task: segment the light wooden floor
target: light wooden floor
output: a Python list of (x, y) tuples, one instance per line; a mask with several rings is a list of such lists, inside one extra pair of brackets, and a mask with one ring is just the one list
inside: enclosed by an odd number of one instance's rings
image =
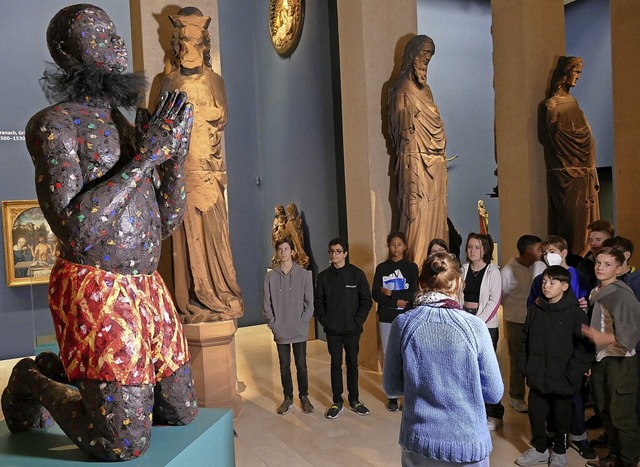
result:
[[(324, 411), (331, 402), (329, 356), (325, 342), (318, 340), (308, 342), (307, 352), (310, 398), (317, 410), (311, 414), (303, 414), (297, 401), (293, 411), (283, 416), (274, 413), (283, 396), (279, 376), (277, 352), (271, 334), (266, 325), (238, 329), (236, 336), (238, 378), (241, 383), (243, 410), (234, 425), (238, 434), (236, 441), (236, 459), (238, 467), (358, 466), (398, 466), (400, 457), (398, 438), (401, 412), (391, 413), (385, 409), (386, 397), (381, 388), (381, 373), (360, 369), (360, 385), (361, 400), (372, 412), (364, 418), (346, 409), (336, 420), (324, 419)], [(511, 466), (520, 453), (529, 448), (530, 429), (527, 415), (519, 413), (508, 406), (508, 394), (502, 400), (506, 407), (504, 427), (491, 434), (494, 446), (490, 461), (493, 467)], [(585, 461), (572, 449), (568, 449), (568, 467), (585, 466)], [(501, 340), (498, 349), (499, 356), (506, 354), (506, 343)], [(506, 383), (508, 366), (501, 357), (501, 365)]]
[[(274, 412), (283, 398), (279, 377), (277, 353), (271, 334), (265, 324), (239, 329), (236, 335), (237, 367), (240, 391), (243, 401), (243, 410), (234, 424), (238, 435), (234, 442), (237, 467), (372, 466), (400, 466), (400, 448), (397, 444), (401, 412), (391, 413), (384, 408), (386, 398), (381, 388), (381, 374), (360, 368), (360, 397), (371, 411), (370, 416), (362, 417), (346, 409), (336, 420), (324, 419), (324, 411), (331, 401), (329, 359), (325, 342), (318, 340), (308, 342), (307, 355), (309, 375), (310, 398), (317, 410), (311, 414), (303, 414), (296, 397), (294, 410), (282, 417)], [(529, 447), (528, 441), (530, 434), (527, 415), (518, 413), (509, 407), (506, 402), (505, 426), (492, 434), (494, 448), (490, 458), (493, 467), (511, 466), (520, 453)], [(16, 360), (0, 361), (0, 388), (4, 387)], [(584, 466), (585, 462), (570, 448), (568, 454), (568, 467)], [(508, 367), (501, 357), (501, 368), (506, 379)], [(497, 351), (500, 356), (504, 355), (502, 340)], [(506, 394), (503, 401), (508, 401)]]

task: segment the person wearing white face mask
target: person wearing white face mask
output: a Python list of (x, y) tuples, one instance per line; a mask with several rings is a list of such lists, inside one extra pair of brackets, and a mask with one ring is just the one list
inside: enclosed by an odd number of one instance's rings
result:
[[(571, 275), (571, 289), (577, 298), (582, 309), (586, 311), (587, 305), (586, 298), (590, 292), (591, 288), (589, 284), (588, 278), (571, 266), (566, 263), (566, 258), (568, 254), (568, 248), (566, 240), (559, 236), (550, 236), (541, 244), (542, 255), (542, 259), (548, 266), (559, 265), (567, 269)], [(538, 297), (542, 295), (542, 275), (538, 275), (533, 281), (527, 302), (527, 306), (532, 305)]]
[[(558, 265), (567, 269), (571, 275), (570, 290), (577, 297), (580, 307), (586, 312), (588, 307), (587, 298), (591, 290), (588, 278), (571, 266), (567, 265), (566, 260), (568, 253), (568, 246), (566, 240), (559, 236), (549, 236), (542, 244), (543, 259), (548, 266)], [(583, 394), (579, 393), (572, 398), (572, 415), (569, 436), (572, 446), (584, 459), (596, 459), (596, 453), (587, 438), (584, 415), (584, 399)], [(527, 303), (530, 307), (542, 294), (542, 274), (534, 278)], [(547, 419), (548, 431), (553, 432), (553, 426), (548, 424), (551, 420)]]

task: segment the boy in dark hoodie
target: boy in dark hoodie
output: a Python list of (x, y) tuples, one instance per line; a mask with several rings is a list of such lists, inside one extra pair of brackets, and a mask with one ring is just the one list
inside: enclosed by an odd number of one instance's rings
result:
[(316, 315), (326, 334), (328, 350), (331, 358), (331, 385), (333, 402), (325, 414), (325, 418), (334, 419), (343, 411), (343, 387), (342, 366), (344, 350), (347, 371), (347, 383), (349, 406), (356, 414), (364, 416), (369, 414), (369, 410), (359, 399), (358, 376), (358, 365), (359, 343), (365, 321), (372, 306), (372, 301), (369, 284), (363, 271), (347, 261), (349, 247), (347, 239), (335, 238), (328, 243), (331, 266), (319, 274), (316, 287), (314, 303)]
[(293, 404), (293, 388), (291, 370), (291, 350), (293, 350), (301, 407), (305, 413), (313, 412), (314, 408), (308, 397), (308, 377), (306, 361), (306, 347), (309, 331), (309, 322), (313, 315), (313, 283), (311, 271), (303, 269), (295, 260), (297, 256), (293, 241), (286, 237), (275, 242), (276, 256), (279, 264), (266, 274), (264, 281), (263, 312), (268, 326), (272, 331), (277, 346), (284, 397), (282, 404), (276, 409), (279, 416), (289, 412)]
[[(587, 323), (587, 316), (581, 309), (575, 296), (570, 289), (571, 275), (563, 266), (549, 266), (543, 273), (542, 284), (542, 295), (529, 307), (523, 331), (518, 367), (522, 372), (530, 389), (528, 401), (529, 407), (528, 411), (532, 435), (531, 442), (533, 447), (525, 452), (516, 461), (516, 465), (529, 466), (548, 463), (552, 466), (565, 466), (567, 441), (571, 417), (571, 400), (580, 389), (583, 374), (589, 370), (593, 355), (587, 348), (588, 344), (582, 335), (582, 326)], [(550, 457), (547, 451), (546, 420), (550, 411), (554, 414), (555, 432), (553, 452)]]
[(619, 467), (636, 466), (640, 457), (640, 429), (635, 411), (638, 382), (637, 358), (635, 348), (640, 338), (640, 304), (631, 289), (617, 277), (623, 273), (622, 267), (625, 262), (625, 255), (619, 249), (604, 246), (595, 257), (595, 274), (600, 283), (591, 293), (589, 301), (593, 305), (590, 326), (583, 326), (583, 334), (596, 344), (596, 353), (591, 378), (594, 399), (609, 439), (609, 453), (604, 458), (586, 463), (593, 466)]

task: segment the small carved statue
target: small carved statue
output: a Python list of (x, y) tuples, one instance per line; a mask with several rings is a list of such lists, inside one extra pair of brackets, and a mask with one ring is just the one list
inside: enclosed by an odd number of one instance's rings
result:
[[(282, 238), (288, 237), (293, 241), (295, 247), (293, 252), (296, 262), (305, 269), (309, 266), (310, 260), (304, 249), (304, 239), (302, 221), (295, 203), (289, 203), (286, 209), (281, 205), (275, 206), (275, 213), (272, 231), (272, 244), (274, 248), (277, 241)], [(275, 253), (272, 257), (272, 268), (280, 263)]]
[[(134, 107), (144, 91), (145, 77), (123, 73), (127, 66), (127, 51), (110, 18), (102, 9), (85, 3), (63, 8), (52, 18), (47, 31), (48, 48), (59, 69), (45, 72), (42, 82), (47, 96), (59, 102), (33, 115), (25, 131), (27, 146), (35, 166), (36, 191), (43, 214), (60, 242), (59, 256), (51, 273), (48, 297), (61, 357), (46, 351), (33, 360), (25, 357), (16, 364), (2, 395), (2, 408), (8, 427), (13, 433), (51, 425), (53, 419), (81, 450), (102, 460), (119, 461), (137, 458), (148, 450), (152, 424), (186, 425), (196, 418), (197, 408), (186, 339), (170, 295), (157, 270), (161, 241), (180, 224), (184, 210), (184, 188), (183, 165), (188, 150), (193, 111), (184, 93), (178, 91), (163, 95), (154, 114), (138, 110), (135, 129), (117, 107)], [(43, 235), (33, 256), (39, 261), (47, 261), (52, 251)]]
[(489, 234), (489, 217), (488, 213), (485, 208), (483, 200), (479, 200), (477, 204), (477, 210), (479, 221), (479, 233), (485, 235)]
[(404, 50), (400, 72), (390, 90), (388, 102), (389, 128), (395, 149), (396, 161), (395, 173), (398, 178), (398, 205), (400, 212), (400, 230), (406, 233), (409, 258), (420, 265), (427, 256), (429, 243), (432, 238), (448, 238), (447, 221), (447, 190), (446, 141), (443, 123), (427, 82), (427, 71), (429, 63), (435, 52), (435, 46), (432, 39), (424, 35), (419, 35), (412, 38), (407, 44)]
[(186, 7), (170, 18), (175, 29), (172, 39), (175, 55), (174, 68), (163, 80), (162, 91), (181, 89), (188, 93), (194, 108), (194, 119), (190, 149), (184, 165), (186, 192), (186, 200), (183, 225), (173, 235), (175, 289), (177, 306), (185, 322), (192, 323), (240, 318), (244, 313), (240, 287), (237, 282), (229, 238), (228, 217), (225, 196), (227, 177), (225, 164), (222, 153), (222, 134), (227, 121), (226, 99), (223, 79), (211, 69), (209, 25), (211, 19), (193, 7)]
[(272, 230), (272, 245), (275, 249), (275, 243), (280, 239), (286, 237), (286, 227), (287, 217), (285, 209), (283, 205), (277, 205), (275, 208), (275, 212)]
[(309, 258), (304, 249), (304, 239), (302, 221), (295, 203), (289, 203), (286, 208), (287, 216), (287, 220), (285, 230), (285, 235), (292, 239), (295, 245), (295, 252), (297, 262), (305, 269), (309, 266)]
[(600, 218), (599, 201), (598, 197), (599, 183), (596, 167), (595, 144), (588, 122), (577, 101), (570, 94), (570, 89), (575, 86), (583, 71), (583, 59), (576, 57), (561, 56), (553, 73), (548, 97), (541, 110), (539, 136), (544, 147), (549, 201), (549, 219), (548, 232), (566, 239), (572, 254), (582, 255), (587, 248), (587, 225)]

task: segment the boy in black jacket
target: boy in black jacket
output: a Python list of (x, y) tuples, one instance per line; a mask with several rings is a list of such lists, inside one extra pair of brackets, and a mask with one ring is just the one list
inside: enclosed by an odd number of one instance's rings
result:
[[(566, 447), (571, 415), (571, 399), (579, 391), (583, 373), (588, 371), (594, 354), (587, 349), (589, 345), (582, 335), (582, 325), (587, 323), (587, 317), (570, 288), (571, 275), (568, 270), (561, 266), (549, 266), (543, 273), (542, 288), (543, 296), (539, 297), (529, 308), (523, 330), (518, 367), (526, 378), (526, 382), (530, 389), (528, 403), (533, 447), (521, 455), (516, 461), (518, 465), (527, 466), (550, 463), (551, 466), (566, 466)], [(547, 449), (546, 420), (550, 410), (555, 416), (555, 434), (553, 451), (550, 458)]]
[(369, 411), (359, 399), (358, 378), (358, 364), (359, 342), (363, 329), (363, 325), (372, 306), (372, 301), (369, 284), (363, 271), (347, 262), (348, 242), (340, 237), (329, 241), (329, 254), (331, 265), (319, 274), (315, 294), (314, 306), (316, 315), (326, 334), (328, 350), (331, 357), (331, 384), (333, 396), (333, 403), (326, 412), (325, 417), (333, 420), (343, 411), (342, 353), (344, 348), (347, 370), (347, 383), (349, 407), (359, 415), (368, 415)]

